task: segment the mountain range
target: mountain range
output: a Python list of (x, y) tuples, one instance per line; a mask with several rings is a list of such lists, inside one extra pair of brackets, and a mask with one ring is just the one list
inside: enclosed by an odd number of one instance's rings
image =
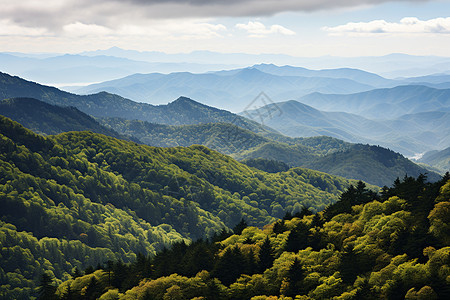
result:
[[(361, 180), (381, 186), (388, 184), (397, 178), (408, 174), (417, 176), (428, 171), (411, 162), (399, 154), (387, 150), (383, 153), (381, 148), (359, 145), (354, 145), (328, 137), (291, 138), (269, 131), (259, 131), (259, 133), (228, 123), (208, 123), (189, 125), (164, 125), (135, 120), (128, 120), (120, 118), (103, 118), (99, 119), (102, 125), (87, 115), (75, 108), (54, 106), (34, 99), (24, 98), (5, 99), (0, 104), (0, 108), (3, 114), (18, 121), (39, 133), (52, 134), (77, 130), (87, 130), (112, 136), (145, 143), (151, 146), (166, 147), (182, 146), (186, 147), (197, 144), (203, 145), (240, 160), (246, 160), (254, 158), (261, 158), (283, 162), (290, 167), (298, 167), (302, 166), (340, 176)], [(189, 99), (177, 99), (174, 104), (185, 101), (191, 106), (214, 110)], [(436, 180), (440, 177), (428, 170), (430, 180)], [(185, 106), (181, 105), (177, 110), (186, 112)], [(391, 162), (386, 165), (385, 161)]]
[(450, 147), (443, 150), (439, 151), (436, 150), (425, 153), (421, 158), (417, 160), (418, 162), (426, 164), (438, 169), (442, 172), (446, 172), (446, 171), (450, 170)]
[(185, 97), (182, 97), (168, 105), (161, 105), (157, 106), (144, 103), (135, 102), (117, 95), (104, 92), (88, 95), (78, 95), (66, 92), (53, 87), (42, 85), (0, 72), (0, 99), (27, 97), (37, 99), (46, 103), (64, 106), (72, 106), (77, 108), (81, 111), (95, 117), (119, 117), (127, 119), (135, 119), (153, 122), (155, 123), (176, 125), (206, 123), (209, 122), (226, 122), (240, 125), (256, 132), (261, 131), (275, 131), (256, 122), (234, 114), (230, 112), (202, 105)]
[(337, 69), (344, 67), (365, 70), (369, 72), (376, 73), (388, 78), (409, 77), (417, 77), (432, 74), (448, 74), (450, 61), (447, 57), (424, 56), (414, 56), (402, 54), (393, 54), (376, 57), (335, 57), (331, 56), (315, 57), (296, 57), (285, 55), (273, 54), (222, 53), (206, 51), (196, 51), (189, 53), (168, 54), (160, 52), (136, 51), (114, 47), (109, 49), (83, 52), (77, 54), (43, 53), (36, 54), (30, 53), (5, 52), (0, 54), (0, 60), (3, 67), (2, 71), (21, 76), (28, 79), (49, 84), (57, 83), (74, 84), (79, 83), (100, 82), (141, 72), (149, 73), (156, 72), (166, 73), (183, 71), (200, 72), (229, 69), (263, 63), (274, 63), (280, 65), (302, 66), (314, 70), (329, 68)]
[[(450, 112), (445, 112), (446, 106), (438, 111), (423, 112), (403, 115), (393, 119), (371, 119), (352, 113), (322, 111), (297, 101), (292, 100), (284, 102), (270, 104), (254, 110), (245, 111), (240, 115), (256, 120), (263, 120), (264, 124), (286, 135), (294, 137), (303, 137), (324, 135), (342, 139), (349, 142), (374, 144), (389, 148), (409, 156), (413, 156), (417, 153), (422, 153), (435, 149), (442, 149), (450, 145)], [(338, 103), (334, 105), (331, 96), (328, 104), (338, 107)], [(274, 114), (273, 111), (279, 111), (283, 113)], [(354, 95), (355, 103), (359, 98)], [(426, 108), (426, 100), (422, 105)], [(309, 101), (318, 106), (315, 101)], [(386, 118), (390, 112), (385, 112)], [(432, 109), (432, 103), (429, 108)]]
[(346, 95), (332, 94), (314, 93), (298, 98), (299, 101), (303, 103), (325, 111), (335, 111), (352, 113), (373, 119), (389, 119), (401, 117), (401, 115), (437, 111), (446, 112), (450, 111), (450, 89), (438, 89), (417, 85), (406, 85), (392, 88), (380, 89), (375, 89), (370, 91)]
[[(267, 64), (200, 74), (185, 73), (134, 75), (121, 82), (123, 90), (142, 89), (142, 93), (178, 94), (161, 105), (137, 102), (122, 96), (103, 91), (87, 95), (78, 95), (2, 73), (0, 82), (0, 299), (19, 299), (269, 299), (276, 298), (347, 299), (386, 298), (427, 299), (448, 298), (449, 211), (450, 177), (448, 172), (442, 177), (434, 171), (445, 173), (449, 166), (449, 116), (447, 90), (438, 88), (447, 85), (445, 74), (413, 78), (386, 79), (375, 74), (349, 68), (318, 70)], [(50, 70), (60, 61), (60, 72), (99, 70), (108, 64), (108, 57), (90, 69), (76, 62), (94, 62), (101, 51), (66, 57), (44, 56), (25, 57), (33, 68), (36, 59), (48, 61)], [(222, 105), (245, 105), (241, 114), (213, 107), (209, 103), (221, 98)], [(400, 153), (384, 148), (386, 144), (411, 154), (428, 151), (415, 164)], [(144, 58), (149, 55), (163, 58), (164, 54), (109, 49), (118, 54)], [(111, 74), (136, 62), (115, 58)], [(204, 95), (201, 103), (180, 94), (188, 88)], [(271, 88), (283, 101), (271, 99), (262, 87)], [(205, 62), (212, 57), (230, 57), (224, 54), (203, 53)], [(148, 75), (154, 81), (150, 91), (140, 87), (147, 84)], [(344, 110), (332, 111), (341, 99)], [(243, 102), (254, 93), (258, 95), (253, 101)], [(399, 66), (410, 58), (399, 56)], [(433, 62), (445, 64), (445, 60), (430, 58)], [(393, 109), (381, 114), (385, 104)], [(303, 98), (318, 103), (300, 103)], [(300, 93), (290, 98), (284, 93)], [(327, 111), (315, 105), (329, 106)]]
[(328, 93), (351, 93), (370, 90), (373, 86), (343, 77), (303, 76), (281, 76), (263, 72), (256, 67), (253, 67), (215, 73), (195, 74), (185, 72), (181, 73), (162, 74), (158, 73), (150, 74), (135, 74), (124, 78), (87, 86), (73, 91), (79, 94), (90, 94), (105, 91), (123, 96), (136, 101), (154, 104), (164, 104), (181, 95), (198, 100), (204, 104), (236, 112), (246, 109), (261, 92), (265, 92), (274, 101), (281, 101), (293, 95), (299, 97), (317, 91)]

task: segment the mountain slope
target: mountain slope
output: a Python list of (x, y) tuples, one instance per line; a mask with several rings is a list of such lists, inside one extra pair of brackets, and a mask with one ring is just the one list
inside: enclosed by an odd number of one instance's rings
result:
[(448, 172), (450, 169), (450, 147), (440, 151), (431, 151), (424, 154), (418, 161), (418, 162), (427, 164), (438, 169), (442, 172)]
[(344, 95), (315, 93), (301, 97), (298, 101), (324, 111), (337, 111), (358, 114), (365, 117), (375, 119), (387, 119), (396, 118), (406, 114), (419, 113), (433, 111), (450, 111), (450, 89), (438, 89), (417, 85), (409, 85), (405, 86), (401, 86), (385, 89), (378, 89), (359, 93)]
[(138, 103), (113, 94), (101, 93), (83, 96), (68, 93), (52, 87), (42, 85), (0, 72), (0, 99), (20, 97), (34, 98), (45, 102), (51, 104), (62, 106), (72, 106), (77, 108), (83, 112), (96, 117), (119, 117), (132, 120), (137, 119), (156, 123), (177, 125), (216, 122), (224, 122), (233, 123), (251, 130), (257, 132), (264, 130), (272, 131), (271, 129), (262, 127), (260, 124), (229, 112), (204, 105), (181, 96), (178, 100), (166, 105), (155, 106), (148, 104)]
[(416, 164), (404, 157), (400, 154), (378, 146), (360, 145), (354, 145), (349, 150), (333, 153), (327, 156), (318, 158), (305, 164), (305, 167), (348, 178), (364, 178), (371, 183), (380, 186), (386, 185), (386, 182), (392, 182), (397, 178), (402, 178), (406, 175), (416, 177), (422, 174), (428, 174), (428, 179), (433, 182), (439, 180), (440, 176), (436, 173), (428, 170)]
[(177, 299), (338, 299), (448, 299), (450, 295), (448, 282), (450, 247), (450, 235), (447, 212), (450, 205), (450, 177), (448, 173), (444, 178), (433, 184), (423, 182), (423, 177), (416, 178), (410, 177), (396, 181), (393, 187), (386, 189), (380, 194), (371, 193), (363, 184), (350, 188), (341, 196), (340, 201), (329, 207), (325, 212), (312, 215), (305, 210), (294, 216), (286, 215), (283, 219), (262, 228), (249, 227), (244, 223), (232, 234), (224, 235), (213, 241), (199, 241), (190, 245), (178, 244), (154, 257), (142, 257), (127, 266), (120, 262), (107, 264), (88, 271), (84, 276), (68, 279), (58, 287), (56, 295), (63, 296), (68, 290), (75, 296), (81, 296), (85, 290), (101, 299), (152, 299), (156, 300)]
[(438, 175), (418, 166), (401, 155), (390, 150), (379, 147), (374, 147), (344, 143), (331, 138), (323, 137), (296, 139), (274, 134), (262, 136), (236, 126), (221, 123), (209, 124), (174, 126), (155, 124), (139, 121), (131, 121), (115, 118), (117, 119), (101, 119), (103, 124), (125, 134), (135, 136), (149, 145), (166, 147), (171, 146), (189, 146), (193, 144), (202, 144), (239, 160), (244, 160), (260, 158), (282, 162), (292, 167), (305, 167), (348, 178), (361, 180), (381, 186), (388, 185), (398, 177), (403, 177), (407, 174), (417, 176), (421, 173), (430, 173), (430, 180), (437, 180)]
[(212, 237), (214, 233), (238, 223), (243, 216), (249, 224), (262, 226), (289, 211), (299, 211), (303, 205), (317, 211), (334, 202), (351, 181), (310, 170), (297, 168), (286, 172), (270, 174), (249, 167), (203, 146), (160, 148), (145, 146), (90, 132), (71, 132), (49, 137), (39, 136), (7, 118), (0, 116), (0, 230), (1, 256), (0, 267), (2, 296), (12, 299), (29, 298), (43, 271), (48, 271), (59, 279), (68, 278), (74, 271), (109, 260), (131, 261), (139, 253), (150, 255), (176, 241)]
[(353, 114), (342, 112), (331, 112), (321, 111), (302, 103), (293, 100), (264, 106), (256, 110), (241, 113), (250, 118), (263, 116), (276, 108), (283, 113), (264, 117), (264, 123), (284, 134), (295, 137), (325, 135), (355, 143), (365, 143), (381, 145), (410, 156), (434, 149), (442, 149), (450, 145), (450, 112), (425, 112), (414, 114), (403, 115), (395, 119), (385, 120), (369, 119)]
[(126, 139), (130, 140), (130, 137), (121, 135), (114, 131), (99, 124), (96, 120), (73, 107), (62, 107), (48, 104), (38, 100), (30, 98), (13, 98), (0, 101), (0, 114), (18, 122), (37, 133), (47, 135), (52, 135), (70, 131), (80, 131), (87, 130), (117, 138)]

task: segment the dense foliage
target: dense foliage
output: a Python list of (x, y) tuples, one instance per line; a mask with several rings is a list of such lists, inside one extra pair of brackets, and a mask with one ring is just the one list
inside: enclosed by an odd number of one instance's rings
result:
[(416, 177), (423, 173), (427, 173), (429, 181), (437, 181), (440, 177), (437, 173), (430, 171), (412, 162), (400, 154), (379, 146), (374, 146), (357, 144), (352, 146), (348, 150), (335, 152), (329, 155), (315, 159), (303, 165), (305, 167), (348, 178), (364, 178), (365, 181), (379, 186), (388, 185), (398, 177), (402, 177), (406, 175)]
[(350, 182), (344, 179), (305, 169), (297, 168), (284, 172), (271, 174), (249, 167), (221, 154), (199, 145), (186, 148), (155, 148), (90, 132), (71, 132), (49, 137), (39, 136), (7, 118), (0, 116), (0, 295), (6, 298), (27, 299), (31, 295), (43, 271), (60, 280), (69, 278), (76, 270), (108, 260), (128, 262), (135, 259), (137, 252), (149, 257), (173, 243), (211, 237), (217, 232), (235, 225), (243, 218), (251, 225), (262, 226), (284, 215), (285, 211), (295, 213), (305, 206), (316, 212), (335, 202)]
[(249, 227), (242, 229), (241, 233), (232, 235), (225, 232), (209, 241), (199, 240), (188, 245), (182, 242), (160, 252), (154, 257), (139, 256), (136, 261), (130, 264), (110, 261), (103, 266), (87, 270), (86, 275), (68, 280), (59, 286), (55, 294), (57, 298), (80, 297), (106, 299), (295, 299), (448, 299), (450, 295), (450, 232), (449, 227), (450, 187), (449, 173), (437, 183), (426, 183), (425, 176), (405, 177), (402, 181), (396, 180), (391, 188), (385, 188), (379, 195), (367, 190), (361, 181), (356, 187), (351, 186), (341, 197), (340, 201), (320, 213), (313, 215), (305, 209), (293, 216), (287, 215), (283, 219), (263, 228)]
[(264, 159), (262, 158), (257, 158), (253, 159), (246, 159), (241, 162), (251, 167), (253, 167), (262, 170), (266, 172), (271, 173), (283, 172), (289, 170), (289, 166), (281, 161)]
[(220, 123), (214, 123), (178, 126), (156, 124), (135, 120), (131, 121), (118, 118), (101, 119), (102, 124), (126, 135), (135, 136), (148, 145), (168, 147), (173, 146), (189, 146), (193, 144), (201, 144), (225, 154), (230, 154), (234, 159), (243, 160), (260, 158), (280, 161), (292, 167), (305, 167), (335, 175), (360, 180), (380, 186), (389, 185), (398, 177), (402, 177), (406, 175), (415, 176), (425, 172), (429, 172), (429, 180), (434, 181), (440, 178), (438, 174), (415, 164), (400, 154), (381, 147), (357, 144), (350, 144), (330, 137), (292, 138), (271, 132), (262, 132), (258, 134), (232, 124)]

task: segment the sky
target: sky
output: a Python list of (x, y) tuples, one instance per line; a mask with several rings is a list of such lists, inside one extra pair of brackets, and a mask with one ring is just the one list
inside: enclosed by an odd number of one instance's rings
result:
[(187, 0), (26, 0), (18, 1), (0, 0), (0, 52), (75, 53), (113, 47), (143, 51), (159, 51), (169, 53), (187, 53), (198, 50), (206, 50), (227, 53), (265, 53), (284, 54), (301, 57), (314, 57), (327, 55), (351, 57), (356, 56), (378, 56), (394, 53), (403, 53), (417, 55), (449, 56), (450, 42), (450, 0), (405, 0), (401, 1), (379, 0)]

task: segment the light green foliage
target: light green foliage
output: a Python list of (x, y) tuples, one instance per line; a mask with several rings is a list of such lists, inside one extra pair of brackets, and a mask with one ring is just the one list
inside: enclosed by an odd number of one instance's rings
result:
[[(250, 226), (244, 229), (241, 234), (228, 236), (222, 240), (202, 245), (214, 252), (213, 258), (218, 264), (195, 275), (185, 276), (182, 268), (178, 268), (180, 273), (160, 277), (152, 275), (124, 293), (119, 295), (120, 299), (139, 299), (144, 296), (153, 299), (208, 299), (212, 290), (219, 299), (390, 299), (394, 298), (417, 299), (445, 299), (449, 297), (450, 275), (450, 246), (440, 234), (434, 240), (429, 233), (425, 220), (437, 208), (432, 205), (442, 204), (448, 183), (448, 176), (437, 184), (428, 184), (419, 179), (406, 178), (403, 182), (398, 181), (393, 188), (386, 190), (375, 201), (359, 204), (323, 223), (317, 222), (317, 216), (286, 217), (275, 233), (275, 225), (268, 225), (262, 229)], [(241, 257), (258, 257), (261, 247), (267, 238), (275, 255), (273, 265), (264, 270), (248, 270)], [(307, 226), (309, 232), (306, 246), (290, 252), (284, 250), (291, 232)], [(228, 260), (230, 271), (243, 270), (230, 284), (224, 285), (213, 276), (223, 276), (216, 270), (225, 256)], [(158, 255), (153, 262), (155, 267), (161, 262)], [(183, 255), (183, 246), (173, 252)], [(416, 187), (420, 193), (410, 193)], [(425, 240), (419, 234), (426, 233)], [(233, 259), (240, 262), (234, 266)]]
[[(232, 227), (243, 217), (251, 225), (264, 226), (289, 211), (298, 210), (301, 204), (317, 211), (336, 201), (344, 188), (349, 185), (349, 181), (312, 171), (299, 169), (283, 173), (271, 174), (250, 168), (203, 146), (168, 148), (158, 148), (141, 145), (89, 132), (71, 132), (45, 138), (37, 135), (4, 117), (0, 117), (0, 235), (2, 262), (0, 266), (2, 275), (1, 290), (10, 296), (17, 298), (15, 288), (24, 290), (18, 292), (25, 298), (32, 294), (41, 271), (48, 270), (59, 280), (67, 280), (75, 268), (82, 270), (90, 265), (95, 266), (109, 260), (134, 261), (138, 252), (150, 256), (176, 242), (212, 236), (223, 228)], [(275, 215), (271, 207), (279, 205), (279, 209)], [(321, 178), (327, 178), (324, 186)]]

